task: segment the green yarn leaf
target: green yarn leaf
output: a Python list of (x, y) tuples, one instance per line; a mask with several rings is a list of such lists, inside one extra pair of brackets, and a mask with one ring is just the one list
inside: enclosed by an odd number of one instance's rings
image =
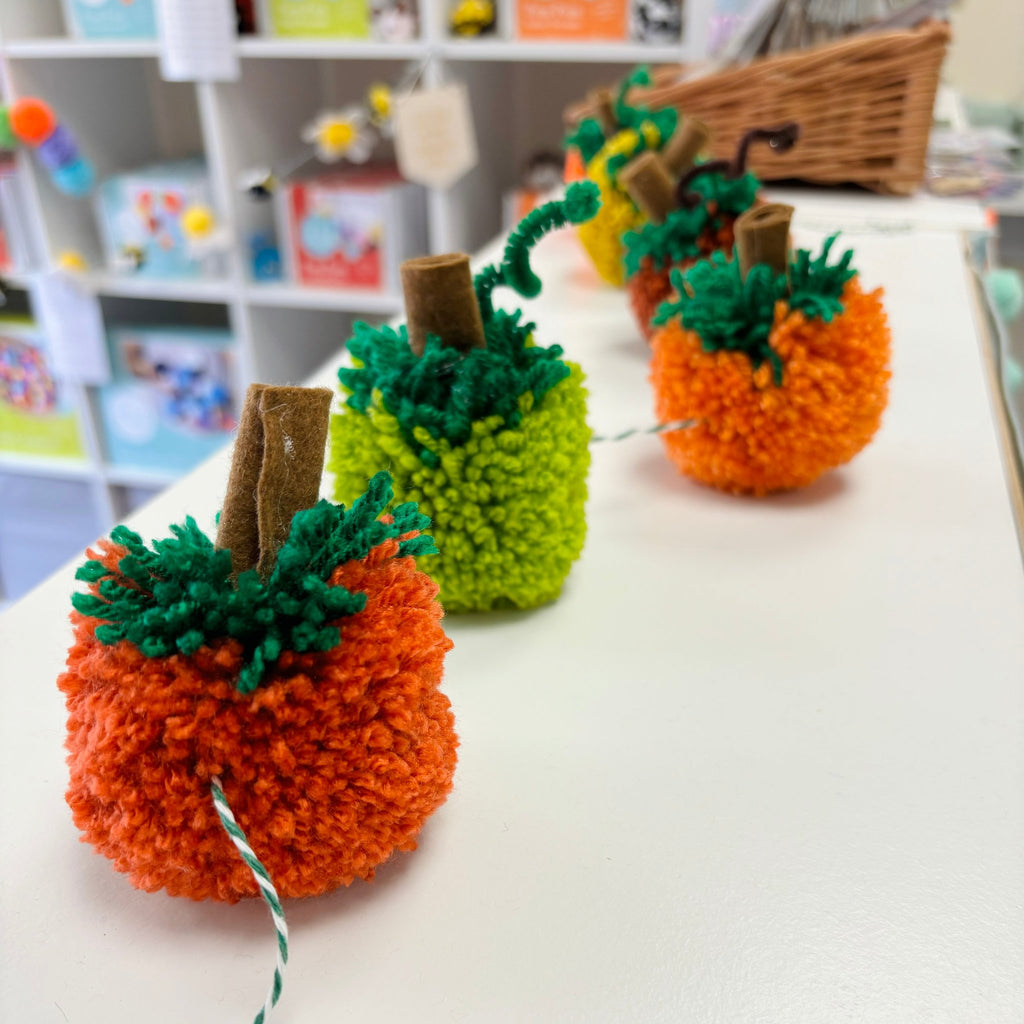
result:
[(204, 645), (230, 636), (242, 643), (246, 657), (236, 685), (241, 692), (250, 693), (260, 684), (267, 669), (285, 649), (300, 652), (329, 650), (340, 642), (339, 620), (363, 610), (367, 596), (327, 582), (337, 567), (361, 558), (388, 539), (399, 539), (399, 555), (437, 554), (431, 537), (405, 535), (428, 528), (429, 521), (412, 502), (398, 505), (387, 522), (382, 519), (393, 497), (391, 477), (382, 470), (371, 479), (365, 493), (348, 508), (324, 500), (296, 514), (269, 579), (264, 583), (254, 569), (233, 578), (229, 551), (216, 548), (191, 517), (170, 528), (172, 536), (146, 546), (138, 534), (121, 525), (112, 530), (110, 539), (128, 549), (113, 572), (96, 560), (88, 560), (75, 575), (93, 585), (95, 593), (74, 593), (71, 604), (83, 615), (101, 620), (95, 635), (101, 643), (133, 642), (145, 656), (192, 655)]
[(627, 277), (631, 277), (640, 270), (645, 260), (649, 259), (655, 268), (661, 270), (697, 256), (700, 251), (697, 240), (710, 221), (706, 207), (702, 205), (690, 210), (682, 208), (671, 211), (662, 224), (646, 223), (639, 230), (626, 232), (623, 237), (625, 252), (624, 264)]
[(559, 346), (539, 347), (530, 342), (534, 324), (521, 322), (522, 312), (493, 311), (484, 324), (487, 347), (464, 353), (442, 346), (438, 338), (429, 336), (422, 356), (417, 357), (411, 350), (404, 324), (396, 331), (386, 326), (375, 328), (358, 321), (348, 346), (357, 366), (339, 369), (339, 380), (348, 394), (346, 405), (359, 412), (368, 413), (375, 393), (379, 393), (384, 406), (397, 420), (407, 443), (425, 464), (434, 465), (437, 456), (414, 436), (420, 428), (433, 438), (446, 438), (454, 447), (469, 441), (474, 422), (498, 415), (508, 426), (517, 424), (520, 416), (520, 396), (530, 392), (536, 402), (570, 373)]
[(844, 309), (840, 299), (847, 282), (857, 274), (851, 266), (853, 251), (848, 249), (837, 264), (828, 265), (828, 258), (839, 233), (835, 233), (826, 239), (821, 254), (812, 262), (809, 251), (799, 250), (790, 265), (790, 280), (791, 294), (789, 302), (791, 308), (801, 309), (808, 318), (818, 318), (828, 322)]
[(624, 263), (627, 277), (635, 275), (648, 259), (655, 269), (661, 270), (699, 255), (700, 251), (697, 240), (705, 228), (718, 229), (724, 216), (739, 216), (754, 204), (760, 183), (754, 174), (746, 173), (736, 178), (730, 178), (721, 173), (710, 173), (695, 180), (692, 189), (703, 197), (703, 202), (692, 209), (680, 208), (669, 213), (663, 224), (646, 223), (639, 230), (627, 232), (623, 237), (625, 252)]
[(678, 121), (678, 112), (673, 107), (665, 107), (653, 112), (647, 106), (634, 106), (626, 103), (626, 95), (631, 88), (637, 85), (650, 85), (651, 79), (648, 66), (642, 65), (637, 67), (621, 81), (618, 88), (614, 105), (616, 120), (621, 127), (638, 129), (643, 121), (652, 121), (657, 128), (662, 142), (666, 141), (673, 133)]
[[(652, 121), (658, 131), (660, 146), (674, 133), (678, 120), (678, 113), (672, 106), (653, 111), (645, 106), (626, 103), (626, 94), (634, 85), (649, 85), (651, 81), (649, 69), (645, 64), (636, 67), (619, 82), (613, 104), (614, 114), (619, 130), (630, 128), (639, 131), (644, 121)], [(581, 120), (573, 131), (565, 136), (563, 144), (566, 149), (573, 146), (579, 149), (586, 165), (598, 154), (608, 140), (601, 123), (595, 118), (589, 117)], [(613, 181), (618, 171), (632, 156), (616, 156), (609, 160), (609, 173)], [(641, 151), (647, 146), (642, 142), (632, 155)]]
[(601, 206), (600, 191), (597, 185), (587, 180), (570, 184), (563, 199), (545, 203), (528, 214), (509, 235), (500, 265), (486, 267), (474, 277), (474, 288), (485, 324), (494, 314), (491, 295), (496, 286), (506, 285), (525, 297), (534, 297), (540, 293), (542, 284), (532, 270), (529, 260), (530, 251), (546, 233), (569, 224), (580, 224), (592, 218)]
[(768, 265), (760, 264), (751, 268), (745, 280), (741, 278), (738, 259), (728, 260), (723, 253), (715, 252), (709, 260), (701, 260), (684, 273), (674, 269), (670, 276), (679, 298), (661, 304), (652, 322), (661, 325), (678, 316), (683, 326), (699, 335), (704, 351), (740, 351), (746, 353), (755, 371), (765, 360), (771, 364), (775, 385), (781, 385), (783, 377), (782, 361), (769, 343), (776, 302), (784, 299), (791, 310), (800, 310), (809, 319), (821, 319), (827, 322), (843, 311), (841, 297), (845, 285), (857, 272), (850, 266), (854, 253), (848, 249), (838, 263), (828, 265), (828, 259), (837, 235), (832, 235), (825, 242), (821, 254), (813, 261), (808, 250), (799, 250), (790, 264), (789, 281), (785, 274), (774, 274)]
[(759, 180), (753, 173), (747, 172), (735, 178), (731, 178), (721, 173), (711, 173), (695, 180), (692, 188), (703, 197), (705, 204), (715, 203), (719, 212), (736, 216), (742, 214), (754, 204), (760, 184)]

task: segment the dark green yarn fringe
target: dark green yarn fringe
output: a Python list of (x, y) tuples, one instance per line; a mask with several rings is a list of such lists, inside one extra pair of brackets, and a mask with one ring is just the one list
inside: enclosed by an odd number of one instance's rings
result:
[(691, 210), (680, 208), (670, 212), (663, 223), (658, 225), (648, 221), (640, 230), (626, 232), (622, 239), (625, 250), (624, 265), (626, 276), (630, 277), (640, 271), (645, 259), (649, 259), (655, 269), (661, 270), (697, 256), (700, 252), (696, 241), (711, 219), (705, 206), (701, 205)]
[[(695, 181), (692, 189), (702, 195), (704, 201), (692, 209), (681, 208), (671, 211), (663, 224), (646, 223), (639, 230), (627, 232), (622, 238), (625, 250), (624, 265), (627, 278), (638, 272), (648, 258), (654, 268), (660, 270), (670, 267), (700, 254), (697, 240), (706, 227), (717, 231), (723, 215), (739, 216), (753, 205), (760, 184), (756, 176), (748, 172), (732, 180), (721, 173), (712, 173)], [(713, 202), (714, 212), (710, 208)]]
[(520, 396), (531, 392), (536, 403), (571, 372), (560, 346), (538, 347), (531, 342), (535, 324), (522, 322), (522, 311), (494, 311), (491, 293), (501, 284), (526, 297), (535, 297), (543, 286), (528, 262), (531, 248), (548, 232), (568, 224), (578, 224), (593, 217), (600, 205), (599, 188), (586, 180), (570, 185), (563, 200), (548, 202), (530, 213), (509, 236), (501, 263), (484, 268), (474, 277), (474, 288), (483, 321), (486, 347), (465, 353), (443, 346), (441, 339), (430, 335), (421, 357), (410, 351), (406, 326), (375, 328), (358, 321), (348, 347), (356, 366), (339, 369), (339, 380), (348, 394), (346, 405), (363, 414), (369, 413), (375, 392), (379, 392), (384, 407), (397, 421), (406, 442), (426, 466), (437, 467), (438, 454), (416, 437), (417, 430), (425, 430), (431, 439), (446, 439), (454, 446), (464, 445), (470, 439), (474, 422), (498, 415), (508, 427), (516, 427), (521, 420)]
[(754, 204), (760, 184), (759, 179), (749, 171), (735, 178), (731, 178), (721, 173), (711, 173), (694, 181), (692, 189), (701, 195), (705, 204), (714, 203), (719, 212), (737, 216), (743, 213)]
[[(339, 619), (363, 610), (367, 595), (327, 584), (336, 567), (363, 557), (386, 540), (428, 528), (429, 521), (412, 502), (395, 506), (390, 523), (379, 520), (394, 497), (389, 473), (379, 471), (350, 509), (324, 501), (296, 514), (273, 571), (265, 584), (254, 569), (233, 578), (229, 551), (217, 548), (189, 516), (183, 526), (171, 525), (171, 537), (146, 546), (138, 534), (124, 526), (115, 527), (110, 539), (128, 550), (114, 573), (97, 560), (89, 560), (77, 570), (76, 578), (98, 586), (99, 596), (89, 593), (73, 594), (72, 605), (83, 615), (103, 620), (95, 635), (104, 645), (129, 640), (147, 657), (194, 654), (201, 646), (229, 637), (242, 643), (246, 658), (236, 685), (241, 693), (253, 693), (267, 669), (283, 651), (328, 651), (340, 643)], [(399, 542), (399, 555), (437, 554), (432, 538), (422, 534)]]
[(484, 323), (487, 347), (464, 354), (442, 345), (437, 337), (429, 336), (422, 356), (416, 356), (410, 348), (404, 324), (396, 331), (388, 327), (373, 328), (361, 322), (354, 325), (355, 334), (347, 347), (360, 366), (339, 369), (339, 380), (349, 394), (345, 404), (361, 413), (368, 413), (374, 392), (379, 392), (384, 406), (398, 420), (405, 440), (427, 466), (437, 466), (437, 455), (415, 439), (416, 428), (424, 428), (435, 439), (445, 438), (457, 447), (470, 439), (474, 422), (498, 414), (510, 428), (518, 425), (521, 417), (519, 396), (531, 391), (536, 402), (570, 373), (560, 346), (540, 347), (529, 343), (534, 324), (521, 322), (522, 312), (512, 312), (496, 311)]
[[(638, 130), (643, 121), (652, 121), (657, 128), (663, 144), (674, 132), (678, 119), (678, 112), (670, 106), (654, 112), (643, 106), (632, 106), (625, 101), (626, 93), (635, 85), (647, 85), (651, 82), (648, 66), (638, 66), (620, 82), (614, 103), (614, 113), (620, 129), (631, 128)], [(607, 140), (600, 122), (594, 118), (583, 118), (574, 130), (566, 135), (563, 144), (565, 148), (577, 147), (587, 165), (600, 151)], [(619, 169), (627, 159), (616, 160), (616, 166), (608, 169), (613, 178)]]
[(683, 273), (678, 270), (671, 271), (671, 281), (680, 298), (662, 304), (651, 322), (660, 326), (678, 315), (684, 327), (698, 334), (705, 351), (740, 351), (747, 355), (756, 370), (766, 360), (770, 364), (776, 385), (782, 385), (783, 371), (781, 360), (769, 343), (776, 302), (784, 299), (791, 310), (800, 310), (809, 319), (819, 319), (828, 322), (843, 311), (841, 296), (845, 285), (857, 272), (850, 267), (853, 251), (847, 250), (837, 264), (828, 265), (828, 259), (837, 235), (832, 235), (825, 242), (821, 254), (813, 261), (808, 250), (799, 250), (790, 264), (789, 274), (774, 275), (769, 266), (763, 264), (752, 267), (745, 281), (741, 278), (738, 259), (728, 260), (723, 253), (715, 252), (709, 260), (702, 260)]

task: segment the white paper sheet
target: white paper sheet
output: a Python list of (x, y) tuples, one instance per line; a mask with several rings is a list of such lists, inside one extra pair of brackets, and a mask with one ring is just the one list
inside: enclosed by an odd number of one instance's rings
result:
[(162, 78), (169, 81), (233, 81), (238, 79), (240, 71), (236, 43), (236, 18), (234, 4), (229, 0), (157, 0), (157, 11), (160, 36), (160, 62)]
[(97, 296), (72, 275), (61, 271), (51, 271), (40, 274), (32, 280), (31, 289), (33, 310), (42, 327), (51, 350), (54, 374), (58, 379), (85, 384), (101, 384), (110, 380), (111, 372), (102, 312)]

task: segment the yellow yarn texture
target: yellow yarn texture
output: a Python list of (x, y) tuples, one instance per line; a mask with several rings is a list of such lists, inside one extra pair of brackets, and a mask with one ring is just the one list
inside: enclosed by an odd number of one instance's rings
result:
[(603, 280), (617, 287), (623, 286), (625, 279), (623, 262), (625, 253), (622, 238), (626, 232), (638, 230), (647, 220), (609, 171), (608, 162), (614, 158), (629, 158), (646, 149), (658, 149), (662, 141), (657, 127), (646, 120), (638, 130), (630, 128), (620, 131), (610, 138), (586, 167), (587, 178), (597, 184), (601, 198), (601, 207), (593, 218), (577, 226), (579, 238)]

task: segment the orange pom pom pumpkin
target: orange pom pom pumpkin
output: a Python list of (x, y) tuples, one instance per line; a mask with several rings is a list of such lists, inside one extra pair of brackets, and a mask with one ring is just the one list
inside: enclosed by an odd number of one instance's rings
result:
[[(67, 697), (70, 780), (67, 799), (83, 837), (142, 889), (201, 899), (236, 900), (259, 895), (255, 880), (222, 827), (210, 799), (210, 778), (220, 775), (234, 814), (283, 897), (311, 896), (367, 877), (396, 850), (412, 850), (423, 822), (444, 801), (452, 785), (457, 743), (449, 701), (439, 689), (444, 654), (451, 646), (442, 629), (436, 585), (408, 558), (397, 557), (399, 541), (391, 538), (362, 559), (337, 567), (328, 583), (367, 596), (365, 608), (340, 623), (340, 643), (329, 651), (283, 652), (251, 695), (236, 688), (243, 661), (242, 643), (229, 637), (201, 647), (194, 655), (148, 658), (128, 640), (107, 646), (96, 637), (98, 619), (74, 613), (75, 641), (59, 685)], [(105, 542), (98, 558), (113, 572), (127, 550)]]
[(662, 435), (666, 450), (681, 472), (702, 483), (733, 493), (760, 495), (807, 485), (825, 472), (850, 460), (870, 441), (879, 426), (888, 398), (890, 335), (879, 291), (865, 293), (849, 265), (850, 252), (839, 265), (826, 266), (831, 239), (821, 258), (812, 264), (804, 252), (791, 268), (792, 294), (787, 296), (786, 275), (775, 275), (766, 264), (753, 268), (754, 282), (744, 282), (739, 265), (719, 255), (674, 278), (681, 301), (664, 306), (657, 318), (663, 323), (654, 335), (651, 376), (660, 421), (691, 420), (691, 427)]
[[(79, 571), (90, 592), (73, 596), (75, 641), (58, 684), (67, 698), (70, 781), (67, 799), (84, 838), (143, 890), (230, 901), (260, 894), (255, 878), (220, 822), (210, 794), (216, 776), (238, 823), (281, 896), (311, 896), (367, 877), (396, 850), (412, 850), (421, 827), (450, 791), (458, 746), (449, 701), (439, 690), (443, 659), (451, 644), (442, 630), (437, 584), (416, 568), (413, 555), (437, 552), (414, 505), (405, 503), (384, 514), (392, 499), (391, 478), (380, 472), (350, 508), (315, 501), (322, 464), (330, 391), (252, 386), (247, 401), (216, 547), (191, 520), (151, 548), (126, 527), (117, 527)], [(242, 513), (257, 493), (257, 526)]]

